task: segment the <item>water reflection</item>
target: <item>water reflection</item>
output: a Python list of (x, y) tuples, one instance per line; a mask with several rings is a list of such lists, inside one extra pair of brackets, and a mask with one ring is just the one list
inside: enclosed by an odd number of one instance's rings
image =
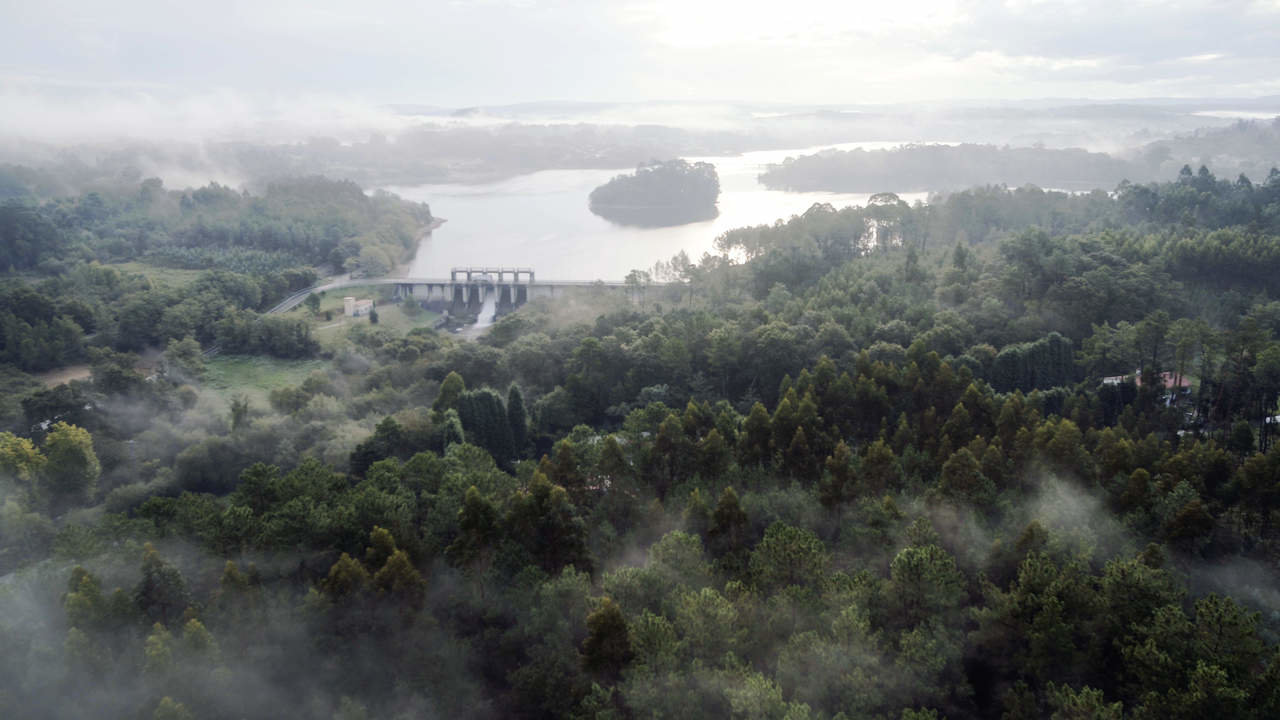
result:
[[(550, 170), (479, 185), (442, 184), (386, 188), (406, 198), (430, 203), (434, 213), (449, 220), (420, 245), (409, 272), (414, 277), (447, 277), (450, 267), (472, 265), (534, 267), (540, 280), (622, 280), (631, 269), (647, 269), (683, 250), (695, 259), (714, 250), (715, 237), (733, 228), (771, 223), (802, 213), (815, 203), (829, 203), (836, 206), (865, 205), (871, 193), (788, 192), (767, 190), (755, 178), (768, 163), (816, 150), (815, 148), (750, 153), (733, 157), (686, 158), (691, 162), (704, 161), (715, 163), (722, 187), (717, 217), (670, 227), (642, 227), (614, 224), (590, 212), (587, 201), (590, 191), (626, 169), (600, 170)], [(899, 193), (904, 201), (925, 200), (925, 193)], [(838, 147), (895, 145), (900, 143), (857, 143)]]
[(719, 210), (715, 206), (708, 208), (668, 206), (662, 207), (638, 207), (604, 206), (597, 205), (588, 208), (595, 214), (616, 225), (643, 228), (658, 228), (671, 227), (699, 222), (711, 221), (719, 217)]

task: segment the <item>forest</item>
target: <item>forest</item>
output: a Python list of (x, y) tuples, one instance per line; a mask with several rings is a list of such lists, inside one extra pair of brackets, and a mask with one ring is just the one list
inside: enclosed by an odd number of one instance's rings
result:
[[(207, 347), (285, 357), (308, 356), (316, 351), (308, 329), (294, 317), (260, 316), (288, 294), (313, 286), (322, 270), (380, 276), (409, 256), (432, 219), (429, 208), (382, 192), (368, 196), (354, 183), (305, 177), (273, 184), (259, 197), (214, 184), (191, 191), (166, 191), (157, 178), (74, 197), (13, 199), (0, 204), (0, 253), (8, 277), (0, 286), (0, 362), (22, 371), (42, 371), (89, 359), (96, 350), (136, 352), (189, 338)], [(200, 272), (185, 286), (159, 282), (168, 268)], [(11, 396), (0, 407), (0, 415), (11, 411), (19, 398)]]
[(714, 165), (706, 162), (690, 163), (682, 159), (642, 163), (633, 174), (616, 176), (590, 193), (589, 206), (592, 212), (618, 224), (657, 227), (683, 224), (715, 218), (719, 214), (716, 205), (720, 192), (719, 178)]
[(1015, 186), (1031, 184), (1070, 190), (1112, 187), (1124, 179), (1146, 174), (1129, 162), (1106, 154), (1083, 150), (965, 144), (954, 145), (922, 144), (875, 150), (826, 150), (815, 154), (788, 158), (781, 163), (770, 165), (759, 177), (766, 187), (799, 191), (874, 192), (890, 186), (904, 192), (922, 190), (957, 190), (972, 186), (1004, 182)]
[[(1228, 179), (1186, 166), (1175, 178), (1083, 194), (982, 185), (911, 205), (885, 192), (861, 207), (816, 206), (783, 222), (724, 233), (714, 254), (668, 263), (675, 282), (651, 285), (638, 273), (630, 297), (600, 287), (529, 303), (473, 342), (420, 326), (406, 331), (364, 321), (323, 346), (306, 335), (306, 308), (260, 318), (275, 298), (313, 284), (318, 266), (364, 269), (377, 251), (394, 263), (430, 210), (347, 184), (311, 179), (251, 197), (219, 186), (175, 193), (146, 180), (117, 192), (0, 206), (4, 408), (0, 441), (0, 716), (41, 718), (631, 718), (872, 719), (1280, 717), (1280, 449), (1275, 441), (1280, 385), (1280, 175)], [(214, 394), (205, 349), (317, 361), (317, 369), (258, 398)], [(27, 374), (79, 357), (92, 366), (90, 378), (44, 389)], [(182, 292), (116, 265), (123, 259), (196, 275)], [(154, 372), (139, 372), (135, 352), (160, 351)]]
[(1280, 159), (1275, 150), (1280, 118), (1267, 122), (1242, 120), (1223, 128), (1205, 128), (1107, 153), (1074, 148), (980, 144), (906, 144), (890, 149), (823, 150), (813, 154), (787, 158), (782, 162), (769, 165), (758, 179), (769, 188), (799, 191), (877, 192), (890, 187), (900, 192), (960, 190), (974, 186), (1004, 183), (1015, 187), (1028, 184), (1070, 191), (1086, 191), (1101, 187), (1114, 187), (1123, 181), (1146, 182), (1169, 177), (1184, 165), (1213, 167), (1225, 175), (1252, 175), (1262, 179)]

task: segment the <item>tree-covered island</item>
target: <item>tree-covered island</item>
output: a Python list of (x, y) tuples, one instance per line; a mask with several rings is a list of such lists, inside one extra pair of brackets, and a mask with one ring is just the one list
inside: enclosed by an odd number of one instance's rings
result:
[(655, 161), (640, 164), (634, 174), (617, 176), (593, 190), (589, 197), (589, 206), (592, 212), (614, 223), (647, 227), (659, 227), (686, 224), (715, 218), (719, 214), (716, 205), (720, 191), (719, 179), (714, 165), (706, 162), (689, 163), (681, 158), (668, 161)]

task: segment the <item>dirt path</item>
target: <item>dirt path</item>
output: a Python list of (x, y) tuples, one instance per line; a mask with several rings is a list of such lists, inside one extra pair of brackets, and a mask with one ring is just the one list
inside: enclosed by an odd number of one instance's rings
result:
[(33, 375), (47, 387), (54, 387), (75, 380), (88, 379), (92, 373), (89, 364), (78, 364), (64, 367), (42, 373), (37, 373)]

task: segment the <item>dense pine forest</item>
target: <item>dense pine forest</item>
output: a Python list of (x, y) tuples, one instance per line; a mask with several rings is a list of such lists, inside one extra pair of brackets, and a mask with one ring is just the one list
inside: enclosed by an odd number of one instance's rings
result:
[[(1188, 167), (1173, 180), (1081, 194), (982, 186), (911, 206), (886, 193), (854, 209), (818, 205), (784, 223), (730, 231), (716, 241), (721, 254), (671, 265), (676, 282), (538, 300), (503, 318), (477, 341), (364, 321), (324, 344), (311, 337), (307, 306), (278, 316), (259, 314), (324, 271), (384, 271), (409, 253), (430, 210), (348, 184), (311, 178), (248, 195), (217, 186), (177, 193), (147, 181), (60, 200), (17, 191), (0, 209), (0, 383), (0, 716), (16, 718), (769, 718), (774, 720), (1280, 717), (1280, 408), (1280, 177), (1223, 179)], [(205, 351), (312, 362), (308, 375), (258, 397), (214, 393)], [(90, 378), (44, 388), (28, 374), (76, 362), (91, 365)], [(181, 287), (152, 279), (178, 269), (190, 275)], [(136, 352), (160, 355), (143, 371)]]

